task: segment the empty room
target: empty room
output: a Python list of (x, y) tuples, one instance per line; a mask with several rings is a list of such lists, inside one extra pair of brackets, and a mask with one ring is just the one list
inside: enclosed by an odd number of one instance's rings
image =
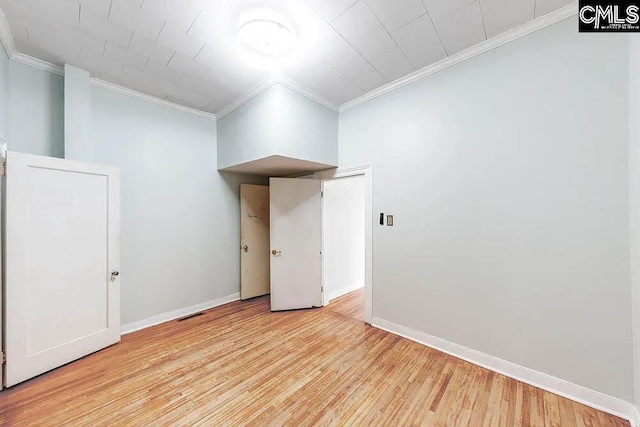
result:
[(1, 205), (0, 362), (0, 426), (615, 426), (640, 427), (640, 1), (569, 0), (0, 0), (0, 193)]

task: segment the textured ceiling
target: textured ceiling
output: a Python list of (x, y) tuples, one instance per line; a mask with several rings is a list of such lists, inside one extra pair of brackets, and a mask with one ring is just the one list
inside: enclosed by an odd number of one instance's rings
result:
[(265, 10), (275, 13), (290, 25), (301, 39), (303, 48), (293, 64), (281, 72), (290, 80), (338, 106), (377, 88), (572, 2), (568, 0), (0, 0), (0, 8), (8, 21), (18, 52), (58, 65), (66, 63), (88, 70), (94, 77), (198, 110), (215, 113), (272, 76), (267, 72), (251, 68), (238, 57), (234, 42), (237, 25), (245, 16)]

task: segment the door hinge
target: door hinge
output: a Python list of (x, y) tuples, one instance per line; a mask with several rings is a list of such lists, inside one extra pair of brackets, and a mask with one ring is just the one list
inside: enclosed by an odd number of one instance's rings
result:
[(1, 172), (1, 176), (6, 176), (6, 160), (2, 162)]
[(1, 354), (0, 358), (1, 360), (0, 365), (4, 365), (6, 362), (6, 357), (4, 349), (2, 352), (1, 350)]
[[(321, 198), (323, 198), (323, 196), (324, 192), (322, 190), (321, 192)], [(3, 174), (4, 174), (4, 173), (3, 172)]]

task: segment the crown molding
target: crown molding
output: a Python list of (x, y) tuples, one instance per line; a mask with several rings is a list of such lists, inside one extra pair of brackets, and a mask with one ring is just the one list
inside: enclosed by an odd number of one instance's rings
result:
[(10, 27), (2, 10), (0, 8), (0, 40), (6, 51), (8, 58), (13, 61), (20, 63), (46, 71), (59, 75), (64, 75), (64, 71), (62, 67), (56, 65), (18, 52), (15, 43)]
[[(503, 33), (472, 47), (419, 70), (413, 73), (365, 94), (353, 100), (338, 106), (314, 92), (283, 76), (270, 77), (257, 85), (249, 91), (233, 100), (216, 114), (209, 113), (184, 106), (95, 78), (90, 79), (93, 85), (180, 111), (215, 120), (225, 116), (259, 95), (276, 84), (280, 84), (316, 102), (333, 111), (341, 113), (385, 94), (491, 50), (575, 15), (578, 11), (577, 2), (574, 2), (543, 16), (535, 19), (516, 28)], [(64, 72), (63, 68), (54, 64), (17, 52), (14, 40), (4, 14), (0, 8), (0, 40), (11, 60), (46, 71), (63, 76)]]
[[(14, 39), (4, 13), (0, 10), (0, 41), (3, 45), (9, 59), (13, 61), (58, 75), (64, 76), (64, 68), (46, 61), (18, 52), (16, 48)], [(131, 89), (126, 88), (97, 78), (91, 78), (90, 81), (92, 85), (159, 105), (208, 119), (216, 120), (216, 116), (211, 113), (198, 110), (178, 104)]]
[(64, 68), (59, 66), (37, 58), (24, 54), (20, 53), (16, 53), (8, 58), (14, 61), (29, 66), (45, 71), (61, 76), (64, 76)]
[(280, 84), (285, 87), (335, 112), (339, 112), (339, 107), (335, 104), (322, 97), (314, 92), (307, 89), (287, 78), (279, 75), (270, 77), (257, 85), (243, 95), (239, 96), (217, 113), (217, 118), (219, 119), (227, 115), (261, 94), (276, 84)]
[(333, 103), (325, 98), (289, 79), (283, 76), (278, 76), (276, 82), (290, 89), (291, 90), (300, 94), (335, 112), (339, 112), (339, 106)]
[(365, 103), (378, 97), (450, 67), (520, 38), (577, 14), (578, 10), (578, 5), (575, 1), (570, 4), (526, 23), (513, 29), (500, 34), (470, 48), (414, 72), (408, 75), (367, 93), (351, 101), (345, 103), (340, 106), (339, 111), (343, 112)]
[(213, 120), (216, 120), (216, 115), (212, 113), (206, 112), (181, 105), (131, 89), (100, 79), (92, 77), (90, 80), (90, 84), (94, 86), (139, 99), (158, 105), (197, 116)]
[(216, 115), (218, 119), (220, 119), (225, 116), (237, 109), (254, 98), (258, 96), (270, 88), (277, 83), (277, 79), (274, 77), (270, 77), (265, 80), (252, 88), (252, 89), (236, 98), (220, 110)]

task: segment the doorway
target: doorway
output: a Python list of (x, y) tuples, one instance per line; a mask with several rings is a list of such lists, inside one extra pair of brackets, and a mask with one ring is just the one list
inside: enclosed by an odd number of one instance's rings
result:
[[(365, 211), (364, 176), (358, 175), (327, 180), (324, 182), (323, 219), (323, 269), (324, 305), (329, 304), (337, 298), (354, 291), (364, 288), (365, 274)], [(362, 306), (364, 304), (362, 294)]]
[(346, 294), (363, 295), (364, 313), (364, 321), (370, 325), (372, 317), (372, 242), (373, 222), (372, 191), (372, 165), (367, 164), (358, 166), (342, 168), (315, 173), (313, 178), (323, 180), (323, 304), (328, 305), (333, 300), (343, 298)]
[[(324, 306), (337, 297), (358, 289), (364, 302), (364, 321), (370, 324), (372, 317), (372, 237), (373, 227), (372, 204), (372, 166), (367, 164), (360, 166), (318, 172), (296, 178), (270, 178), (270, 189), (262, 188), (269, 198), (270, 212), (268, 222), (264, 222), (269, 231), (269, 251), (262, 247), (255, 253), (270, 267), (261, 270), (264, 276), (269, 275), (269, 286), (262, 289), (261, 294), (271, 293), (271, 311), (297, 309)], [(250, 234), (242, 230), (241, 252), (243, 257), (252, 252), (252, 245), (247, 244)], [(245, 270), (243, 262), (241, 284), (245, 283), (245, 277), (255, 277), (255, 267)]]

